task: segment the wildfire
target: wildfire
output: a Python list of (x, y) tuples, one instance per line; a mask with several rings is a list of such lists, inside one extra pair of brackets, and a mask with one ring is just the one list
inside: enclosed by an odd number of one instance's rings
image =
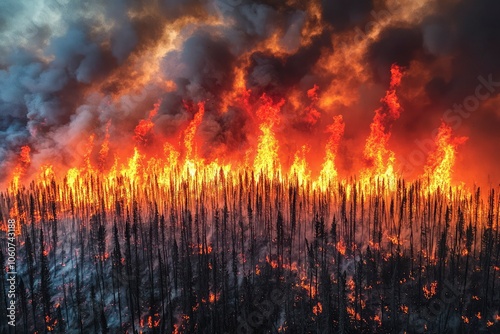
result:
[[(495, 26), (485, 9), (494, 5), (474, 6), (471, 1), (446, 1), (438, 6), (428, 1), (261, 1), (193, 1), (99, 2), (99, 6), (81, 6), (77, 3), (49, 6), (50, 18), (39, 32), (37, 22), (24, 22), (46, 6), (15, 6), (6, 38), (1, 37), (0, 104), (2, 115), (1, 179), (6, 189), (0, 192), (0, 233), (8, 234), (5, 271), (16, 270), (20, 299), (17, 323), (27, 332), (120, 332), (127, 333), (268, 332), (307, 333), (322, 330), (341, 333), (414, 331), (426, 310), (447, 312), (423, 319), (425, 331), (498, 329), (500, 319), (493, 291), (500, 271), (497, 255), (500, 197), (496, 187), (484, 192), (485, 172), (479, 188), (467, 189), (453, 178), (459, 148), (467, 139), (451, 131), (463, 123), (462, 131), (473, 134), (482, 121), (465, 122), (473, 108), (492, 115), (499, 100), (500, 77), (490, 60), (482, 66), (472, 63), (494, 49), (489, 37), (474, 44), (461, 23), (468, 12), (480, 23), (473, 26)], [(441, 125), (432, 138), (432, 153), (424, 155), (420, 142), (410, 137), (395, 143), (397, 132), (426, 136), (426, 128)], [(430, 124), (439, 108), (457, 95), (467, 96), (444, 113), (442, 123)], [(447, 278), (460, 278), (460, 296), (446, 302)], [(494, 152), (495, 142), (478, 137), (477, 157)], [(417, 168), (411, 179), (402, 179), (403, 160)], [(453, 47), (439, 43), (443, 34), (452, 35)], [(469, 85), (456, 85), (457, 78), (477, 79)], [(467, 64), (470, 57), (471, 67), (464, 74), (456, 64)], [(493, 115), (484, 132), (494, 134)], [(406, 159), (398, 153), (415, 149)], [(72, 14), (68, 21), (59, 7)]]

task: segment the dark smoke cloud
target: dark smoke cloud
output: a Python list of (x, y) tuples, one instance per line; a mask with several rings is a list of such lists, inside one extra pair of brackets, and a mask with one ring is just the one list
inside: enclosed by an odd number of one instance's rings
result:
[(396, 63), (407, 68), (411, 60), (415, 59), (417, 54), (422, 48), (422, 36), (420, 30), (413, 28), (390, 27), (381, 32), (379, 39), (371, 44), (368, 50), (368, 61), (371, 63), (376, 76), (381, 75), (387, 76), (389, 72), (387, 69), (391, 67), (392, 64)]
[(200, 31), (195, 33), (185, 41), (181, 51), (172, 52), (165, 56), (164, 70), (168, 76), (175, 76), (175, 80), (178, 89), (178, 93), (191, 100), (198, 101), (213, 99), (215, 95), (229, 89), (232, 85), (233, 79), (232, 71), (235, 58), (230, 52), (228, 43), (222, 39), (212, 36), (205, 32)]
[(323, 12), (323, 19), (330, 24), (337, 30), (345, 30), (361, 24), (365, 23), (368, 18), (370, 11), (374, 9), (373, 0), (323, 0), (321, 1)]

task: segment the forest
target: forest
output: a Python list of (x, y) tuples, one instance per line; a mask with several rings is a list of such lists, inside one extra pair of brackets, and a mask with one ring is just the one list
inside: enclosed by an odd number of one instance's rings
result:
[[(213, 179), (197, 174), (183, 178), (173, 174), (167, 185), (151, 174), (143, 183), (124, 177), (111, 181), (94, 176), (78, 178), (77, 186), (48, 179), (0, 195), (0, 220), (16, 219), (17, 271), (16, 332), (35, 333), (456, 333), (494, 332), (500, 330), (500, 275), (499, 194), (492, 189), (468, 192), (459, 187), (444, 187), (431, 192), (419, 181), (410, 184), (401, 179), (392, 187), (382, 181), (372, 180), (369, 184), (354, 180), (329, 183), (325, 189), (318, 189), (294, 177), (256, 175), (252, 172), (225, 173), (221, 170)], [(6, 319), (8, 281), (0, 280), (0, 318)], [(6, 225), (2, 225), (0, 236), (0, 263), (6, 264)], [(12, 331), (2, 320), (0, 333)]]

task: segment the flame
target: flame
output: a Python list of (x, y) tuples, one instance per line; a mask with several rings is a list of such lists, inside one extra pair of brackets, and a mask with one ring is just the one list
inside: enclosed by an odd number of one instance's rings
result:
[(309, 147), (305, 144), (295, 155), (293, 164), (290, 168), (290, 175), (293, 177), (297, 177), (300, 186), (306, 182), (310, 180), (311, 176), (311, 173), (308, 167), (307, 162), (305, 155), (309, 151)]
[(427, 299), (431, 299), (437, 292), (437, 288), (438, 282), (436, 281), (430, 283), (429, 287), (426, 285), (425, 284), (422, 288), (424, 293), (424, 297)]
[(262, 121), (259, 127), (262, 133), (258, 140), (257, 153), (254, 162), (254, 171), (257, 176), (264, 175), (269, 179), (273, 179), (276, 174), (281, 175), (281, 167), (278, 154), (279, 144), (274, 133), (274, 127), (280, 123), (280, 119), (279, 115), (281, 107), (285, 104), (285, 100), (280, 100), (278, 103), (274, 104), (271, 98), (264, 94), (261, 98), (261, 104), (257, 110), (256, 115)]
[[(333, 116), (333, 121), (327, 128), (329, 138), (325, 146), (321, 169), (317, 175), (313, 175), (307, 156), (311, 148), (307, 145), (300, 146), (287, 173), (283, 175), (279, 152), (280, 146), (276, 133), (281, 122), (281, 111), (285, 104), (285, 99), (275, 100), (263, 93), (256, 104), (256, 117), (259, 122), (260, 134), (255, 148), (247, 150), (245, 162), (222, 163), (223, 157), (207, 161), (199, 156), (196, 135), (205, 115), (205, 102), (200, 102), (194, 105), (197, 109), (192, 119), (180, 134), (181, 142), (177, 145), (164, 140), (162, 154), (148, 152), (145, 146), (151, 139), (154, 126), (153, 120), (159, 110), (161, 101), (157, 101), (149, 112), (147, 118), (141, 120), (135, 128), (134, 135), (135, 146), (131, 150), (131, 156), (110, 154), (110, 120), (106, 124), (106, 130), (98, 151), (95, 156), (97, 162), (93, 162), (96, 134), (90, 134), (84, 146), (82, 163), (80, 167), (71, 167), (66, 171), (65, 182), (68, 187), (74, 190), (82, 186), (86, 178), (93, 175), (99, 175), (113, 187), (121, 176), (134, 184), (153, 178), (160, 184), (165, 186), (178, 185), (181, 180), (189, 180), (201, 183), (223, 177), (253, 172), (257, 181), (262, 177), (272, 180), (277, 177), (281, 182), (286, 175), (287, 181), (298, 182), (299, 186), (310, 186), (324, 192), (336, 182), (341, 182), (336, 165), (337, 152), (345, 129), (342, 115)], [(400, 116), (401, 108), (396, 92), (403, 75), (400, 67), (394, 64), (391, 68), (391, 79), (390, 86), (382, 100), (383, 106), (376, 110), (364, 151), (365, 160), (371, 164), (361, 173), (363, 185), (368, 185), (371, 179), (381, 178), (394, 187), (397, 179), (394, 154), (387, 146), (390, 135), (390, 125)], [(434, 190), (440, 185), (451, 182), (451, 166), (454, 160), (456, 146), (465, 140), (461, 138), (452, 139), (449, 127), (443, 124), (436, 139), (436, 152), (430, 156), (425, 175), (429, 178), (429, 189)], [(21, 151), (17, 166), (14, 171), (11, 184), (14, 190), (19, 187), (21, 178), (30, 163), (30, 147), (24, 146)], [(239, 93), (230, 97), (237, 99), (249, 114), (252, 108), (249, 100), (250, 91), (246, 87), (243, 72), (236, 70), (239, 74), (234, 84)], [(43, 164), (36, 180), (48, 185), (56, 175), (52, 166)], [(316, 114), (312, 111), (320, 101), (319, 86), (315, 85), (306, 92), (311, 104), (306, 109), (309, 114)], [(184, 100), (184, 104), (188, 111), (193, 109), (193, 103)], [(351, 196), (352, 185), (347, 184), (347, 196)], [(249, 161), (254, 151), (253, 163)]]
[(306, 113), (305, 117), (305, 121), (308, 125), (312, 126), (312, 125), (316, 124), (321, 115), (318, 111), (315, 106), (319, 98), (318, 96), (319, 86), (315, 84), (312, 88), (307, 91), (307, 95), (308, 97), (311, 101), (310, 105), (305, 108)]
[(348, 314), (351, 319), (359, 321), (361, 320), (361, 315), (359, 313), (355, 312), (355, 309), (353, 307), (349, 306), (348, 305), (347, 310), (346, 308)]
[(310, 297), (310, 298), (314, 299), (316, 296), (317, 292), (316, 285), (314, 281), (311, 282), (306, 276), (302, 276), (300, 279), (300, 283), (296, 285), (299, 287), (300, 287), (306, 291), (307, 291)]
[(213, 304), (214, 303), (219, 299), (219, 296), (211, 292), (209, 295), (209, 303)]
[(25, 173), (31, 162), (30, 154), (31, 150), (30, 146), (24, 145), (26, 146), (22, 146), (19, 154), (18, 161), (13, 173), (11, 184), (11, 190), (15, 192), (19, 189), (20, 181), (21, 178)]
[(341, 241), (337, 242), (337, 244), (336, 246), (337, 250), (340, 254), (344, 256), (346, 253), (347, 248), (343, 240), (340, 240)]
[(278, 261), (275, 259), (271, 260), (269, 256), (266, 256), (266, 261), (273, 269), (277, 269), (278, 267)]
[(393, 64), (391, 68), (391, 78), (389, 90), (387, 90), (385, 97), (381, 100), (383, 106), (375, 111), (375, 115), (370, 126), (370, 133), (364, 149), (364, 157), (368, 165), (367, 169), (361, 174), (365, 184), (369, 183), (371, 178), (386, 180), (390, 186), (394, 187), (397, 177), (395, 173), (395, 154), (387, 147), (391, 134), (390, 129), (393, 122), (399, 118), (402, 110), (396, 92), (401, 82), (402, 75), (401, 68), (397, 65)]
[(155, 102), (153, 110), (149, 111), (149, 115), (147, 119), (141, 119), (135, 128), (134, 133), (134, 138), (137, 142), (145, 144), (149, 141), (147, 137), (151, 130), (154, 126), (152, 119), (158, 112), (159, 107), (160, 109), (160, 102)]
[(184, 132), (185, 161), (184, 167), (184, 171), (188, 172), (192, 177), (196, 173), (197, 167), (200, 163), (196, 157), (196, 151), (194, 143), (195, 136), (197, 129), (201, 123), (204, 115), (205, 109), (205, 105), (203, 101), (198, 104), (198, 111), (195, 115), (193, 119), (189, 124), (187, 128)]
[(317, 315), (316, 316), (322, 313), (323, 311), (322, 303), (320, 302), (317, 303), (317, 304), (313, 306), (313, 311), (312, 309), (313, 314)]
[(336, 179), (338, 174), (335, 165), (335, 159), (340, 141), (343, 135), (345, 127), (342, 116), (338, 115), (333, 117), (333, 123), (329, 126), (327, 130), (330, 134), (330, 137), (326, 145), (325, 149), (326, 153), (323, 165), (317, 183), (324, 191), (331, 181)]
[(424, 175), (428, 180), (428, 184), (427, 184), (429, 191), (433, 192), (440, 188), (442, 188), (450, 185), (453, 166), (456, 158), (456, 147), (466, 141), (467, 137), (452, 138), (452, 129), (444, 122), (442, 122), (435, 139), (436, 147), (435, 151), (429, 155), (427, 164), (424, 168)]

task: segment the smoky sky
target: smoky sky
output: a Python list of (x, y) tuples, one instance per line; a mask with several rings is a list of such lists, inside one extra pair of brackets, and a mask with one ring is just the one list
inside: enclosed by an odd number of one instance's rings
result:
[[(404, 11), (409, 2), (359, 0), (305, 1), (194, 0), (186, 1), (78, 1), (68, 0), (20, 1), (7, 0), (0, 2), (0, 148), (1, 178), (5, 178), (22, 145), (30, 145), (35, 162), (55, 160), (71, 165), (81, 158), (85, 140), (93, 133), (97, 144), (103, 141), (108, 123), (112, 151), (121, 149), (112, 142), (133, 141), (133, 130), (142, 119), (146, 119), (155, 102), (160, 102), (159, 112), (152, 118), (156, 140), (178, 143), (180, 134), (195, 113), (185, 105), (205, 101), (206, 111), (199, 135), (203, 140), (200, 152), (207, 155), (216, 152), (229, 155), (250, 147), (257, 131), (255, 117), (237, 103), (226, 102), (238, 79), (236, 68), (241, 69), (252, 104), (264, 93), (276, 100), (289, 97), (291, 91), (298, 92), (298, 104), (287, 101), (282, 112), (283, 122), (277, 132), (292, 131), (299, 138), (315, 137), (321, 143), (332, 115), (345, 113), (347, 138), (342, 150), (346, 161), (362, 149), (348, 146), (350, 142), (362, 143), (367, 133), (367, 125), (388, 85), (390, 65), (396, 63), (404, 67), (407, 73), (399, 91), (405, 111), (395, 133), (407, 147), (402, 152), (410, 152), (415, 138), (426, 136), (438, 125), (444, 111), (473, 93), (479, 76), (491, 76), (500, 82), (500, 2), (493, 0), (429, 1), (412, 17)], [(489, 167), (499, 163), (494, 151), (500, 142), (500, 114), (494, 106), (500, 87), (457, 131), (469, 135), (472, 144), (482, 145), (483, 150), (464, 149), (477, 159), (484, 158)], [(320, 99), (332, 98), (321, 94), (339, 78), (353, 77), (337, 91), (358, 92), (356, 104), (344, 102), (331, 110), (315, 106), (321, 116), (316, 123), (304, 126), (304, 107), (312, 103), (306, 93), (315, 84), (319, 85)], [(357, 48), (361, 44), (363, 49), (356, 68), (362, 68), (356, 75), (348, 73), (350, 65), (339, 62), (334, 68), (322, 65), (342, 52), (341, 47)], [(379, 23), (375, 13), (388, 12), (388, 20), (374, 37), (367, 35)], [(493, 167), (485, 170), (495, 178)], [(335, 44), (338, 37), (348, 44)], [(359, 31), (367, 37), (359, 41)], [(360, 93), (372, 90), (373, 95)]]

